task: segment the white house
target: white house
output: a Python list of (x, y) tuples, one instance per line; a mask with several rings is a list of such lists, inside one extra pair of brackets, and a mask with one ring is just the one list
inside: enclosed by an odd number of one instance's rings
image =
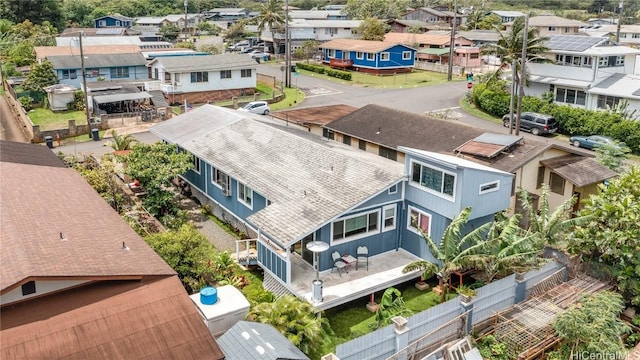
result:
[(488, 15), (490, 15), (494, 14), (500, 17), (501, 21), (501, 23), (508, 23), (512, 22), (518, 17), (524, 17), (525, 15), (524, 13), (517, 11), (505, 11), (495, 10), (488, 13)]
[[(361, 24), (362, 20), (319, 20), (297, 19), (292, 19), (289, 23), (289, 31), (292, 51), (300, 47), (304, 41), (313, 40), (324, 42), (335, 39), (348, 38), (359, 38), (355, 31)], [(285, 34), (283, 29), (277, 30), (273, 34), (270, 28), (266, 27), (259, 36), (262, 40), (280, 45), (278, 49), (274, 53), (284, 53), (284, 48)]]
[(256, 86), (256, 61), (245, 54), (223, 54), (221, 55), (205, 55), (157, 57), (147, 64), (150, 69), (151, 77), (161, 82), (161, 89), (167, 99), (171, 103), (182, 103), (186, 101), (190, 103), (200, 103), (211, 101), (230, 99), (237, 96), (253, 94)]
[[(620, 32), (620, 37), (618, 43), (621, 45), (628, 45), (636, 47), (640, 46), (640, 23), (635, 25), (621, 25)], [(617, 25), (601, 25), (585, 29), (583, 33), (596, 37), (604, 37), (616, 41)]]
[(634, 75), (637, 60), (640, 50), (625, 46), (612, 45), (608, 39), (604, 38), (571, 35), (567, 36), (551, 36), (546, 45), (550, 50), (546, 56), (554, 62), (548, 63), (528, 63), (527, 68), (530, 75), (530, 83), (526, 90), (527, 95), (540, 96), (544, 93), (552, 91), (556, 102), (588, 109), (605, 109), (615, 105), (623, 99), (628, 101), (630, 110), (635, 109), (640, 110), (640, 76)]

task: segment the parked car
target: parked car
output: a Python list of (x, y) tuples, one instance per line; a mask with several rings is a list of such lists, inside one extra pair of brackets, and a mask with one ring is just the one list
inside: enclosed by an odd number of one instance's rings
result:
[(592, 150), (600, 146), (612, 146), (620, 148), (626, 147), (624, 144), (620, 143), (613, 139), (605, 136), (597, 135), (592, 135), (590, 136), (572, 136), (569, 140), (570, 144), (576, 147), (580, 147)]
[(242, 107), (237, 110), (244, 112), (249, 112), (258, 114), (267, 115), (269, 114), (270, 110), (268, 103), (265, 101), (254, 101), (248, 103)]
[(270, 54), (257, 50), (251, 51), (253, 52), (248, 53), (252, 58), (253, 59), (267, 59), (267, 61), (270, 57)]
[[(556, 120), (553, 116), (549, 115), (531, 112), (523, 112), (521, 115), (520, 130), (530, 132), (534, 135), (538, 136), (539, 135), (555, 133), (558, 129), (558, 124)], [(509, 127), (509, 114), (507, 114), (502, 117), (504, 127)], [(515, 128), (516, 118), (514, 113), (514, 118), (511, 125)]]

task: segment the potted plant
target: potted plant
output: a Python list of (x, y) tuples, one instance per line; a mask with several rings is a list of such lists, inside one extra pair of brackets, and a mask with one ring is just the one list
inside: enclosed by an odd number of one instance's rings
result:
[(467, 303), (471, 302), (471, 298), (477, 295), (477, 290), (465, 285), (463, 285), (456, 288), (456, 292), (461, 296), (461, 300), (466, 303)]

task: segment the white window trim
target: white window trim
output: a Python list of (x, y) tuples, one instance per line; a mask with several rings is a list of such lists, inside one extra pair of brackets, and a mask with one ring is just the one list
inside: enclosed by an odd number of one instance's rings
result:
[(201, 172), (201, 166), (202, 168), (201, 160), (200, 158), (193, 154), (191, 154), (193, 158), (193, 163), (194, 167), (191, 170), (198, 174), (202, 173)]
[[(396, 229), (397, 219), (397, 207), (396, 203), (391, 205), (387, 205), (382, 208), (381, 218), (380, 225), (381, 223), (382, 232), (384, 232)], [(393, 225), (387, 226), (385, 226), (385, 214), (387, 209), (393, 209), (394, 214), (393, 215)]]
[(412, 232), (418, 235), (422, 236), (421, 232), (417, 228), (412, 226), (411, 221), (411, 214), (412, 210), (413, 210), (419, 213), (428, 217), (429, 219), (429, 225), (427, 235), (431, 236), (432, 223), (433, 219), (432, 215), (412, 206), (408, 206), (407, 215), (407, 229)]
[[(445, 170), (439, 167), (414, 160), (410, 160), (410, 173), (409, 184), (412, 186), (444, 199), (455, 202), (456, 196), (457, 178), (457, 174), (453, 172)], [(436, 191), (429, 188), (413, 181), (412, 179), (413, 163), (417, 163), (419, 164), (442, 172), (454, 176), (453, 190), (453, 194), (451, 195)]]
[(410, 60), (411, 58), (411, 51), (403, 51), (402, 55), (402, 59), (405, 60)]
[(375, 57), (376, 57), (374, 53), (366, 53), (366, 60), (369, 61), (375, 61)]
[[(331, 245), (347, 243), (356, 240), (370, 236), (374, 234), (380, 233), (381, 224), (380, 219), (381, 218), (380, 209), (378, 209), (371, 211), (366, 211), (340, 218), (335, 220), (331, 222), (331, 232), (330, 237), (331, 241)], [(345, 222), (346, 220), (364, 215), (368, 216), (373, 213), (377, 213), (378, 222), (378, 226), (375, 230), (371, 230), (366, 232), (351, 236), (340, 239), (334, 239), (334, 223), (337, 221), (341, 221)]]
[(356, 52), (356, 59), (361, 60), (364, 58), (364, 53), (362, 52)]
[[(218, 188), (224, 193), (227, 192), (231, 193), (231, 180), (228, 174), (212, 166), (211, 169), (211, 183)], [(216, 172), (223, 174), (227, 177), (227, 181), (226, 188), (224, 188), (221, 184), (216, 181)]]
[[(390, 187), (389, 186), (388, 193), (389, 194), (396, 194), (398, 189), (398, 184), (395, 184)], [(392, 190), (393, 189), (395, 190)]]
[[(390, 61), (390, 53), (388, 52), (381, 52), (380, 55), (380, 61)], [(386, 59), (385, 57), (386, 55)]]
[[(500, 190), (500, 182), (501, 181), (498, 180), (494, 181), (482, 184), (479, 185), (479, 195), (481, 195), (493, 192)], [(495, 184), (496, 184), (496, 186), (484, 191), (481, 189), (486, 186), (492, 185)]]
[[(254, 198), (253, 193), (254, 193), (252, 188), (238, 181), (237, 184), (237, 195), (236, 197), (238, 201), (250, 209), (253, 210), (253, 203), (255, 199)], [(241, 194), (240, 187), (244, 185), (245, 191), (245, 196), (248, 188), (251, 192), (251, 197), (250, 195), (251, 200), (251, 204), (247, 203), (242, 197), (241, 199)]]

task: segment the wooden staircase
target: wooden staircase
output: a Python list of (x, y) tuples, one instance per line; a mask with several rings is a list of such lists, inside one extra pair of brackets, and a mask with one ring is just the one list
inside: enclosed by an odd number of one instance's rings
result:
[(263, 288), (273, 293), (277, 297), (284, 295), (295, 295), (283, 285), (275, 278), (269, 273), (265, 272), (263, 279)]

